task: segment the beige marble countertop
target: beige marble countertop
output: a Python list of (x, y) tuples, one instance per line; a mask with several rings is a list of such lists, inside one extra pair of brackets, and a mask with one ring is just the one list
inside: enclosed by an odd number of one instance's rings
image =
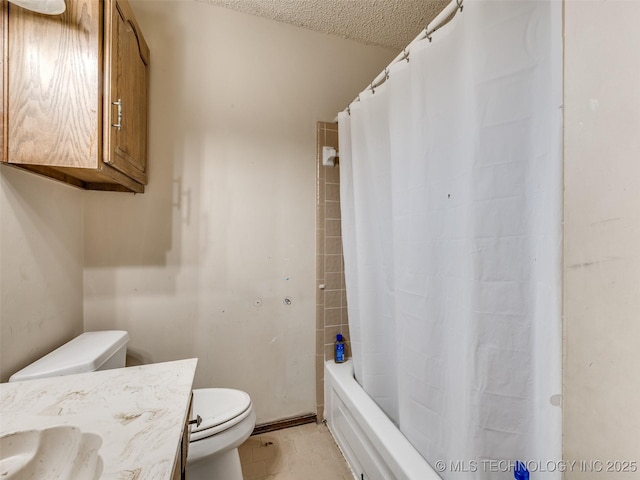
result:
[(99, 434), (103, 441), (99, 453), (104, 463), (103, 480), (170, 480), (182, 436), (182, 430), (187, 418), (197, 359), (183, 360), (73, 375), (0, 384), (0, 435), (22, 430), (39, 429), (54, 425), (75, 425), (83, 431)]

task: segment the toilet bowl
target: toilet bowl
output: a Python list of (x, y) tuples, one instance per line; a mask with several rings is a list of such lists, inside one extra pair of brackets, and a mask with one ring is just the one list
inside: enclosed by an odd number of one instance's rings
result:
[[(249, 395), (239, 390), (219, 388), (194, 389), (192, 407), (193, 417), (199, 416), (203, 419), (200, 425), (192, 427), (187, 461), (190, 480), (243, 480), (237, 447), (251, 435), (255, 425), (255, 414)], [(9, 382), (21, 381), (125, 367), (126, 349), (129, 338), (127, 331), (97, 331), (84, 333), (21, 370), (10, 377)]]
[(187, 459), (188, 475), (191, 480), (211, 480), (215, 479), (234, 480), (243, 480), (238, 448), (251, 434), (255, 426), (256, 417), (249, 395), (242, 391), (223, 388), (205, 388), (193, 390), (193, 402), (192, 406), (193, 418), (200, 416), (202, 420), (199, 426), (193, 426), (190, 436), (190, 441)]

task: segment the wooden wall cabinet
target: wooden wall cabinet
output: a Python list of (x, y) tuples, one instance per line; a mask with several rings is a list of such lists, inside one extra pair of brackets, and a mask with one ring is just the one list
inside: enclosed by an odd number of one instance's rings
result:
[(6, 159), (6, 112), (6, 94), (5, 87), (7, 83), (6, 78), (7, 71), (6, 66), (6, 51), (5, 47), (7, 27), (7, 14), (8, 2), (5, 0), (0, 0), (0, 13), (2, 16), (0, 19), (0, 101), (0, 162), (4, 162)]
[(67, 10), (59, 16), (41, 15), (1, 0), (3, 16), (0, 45), (3, 51), (3, 80), (0, 86), (3, 93), (3, 120), (2, 161), (85, 189), (142, 192), (147, 183), (148, 149), (149, 49), (127, 0), (67, 0)]

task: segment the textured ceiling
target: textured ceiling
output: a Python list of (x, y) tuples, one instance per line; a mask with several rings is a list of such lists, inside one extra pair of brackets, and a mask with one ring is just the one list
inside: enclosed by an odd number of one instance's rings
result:
[(446, 0), (200, 0), (214, 5), (223, 7), (324, 33), (338, 36), (367, 44), (385, 47), (400, 51), (413, 40), (444, 7), (450, 1)]

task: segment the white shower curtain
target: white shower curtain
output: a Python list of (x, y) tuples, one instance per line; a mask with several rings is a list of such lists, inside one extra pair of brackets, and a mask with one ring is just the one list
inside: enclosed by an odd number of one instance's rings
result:
[(561, 1), (499, 1), (465, 0), (464, 10), (432, 37), (411, 47), (410, 59), (391, 66), (389, 79), (373, 92), (367, 90), (339, 118), (342, 217), (347, 299), (356, 378), (419, 451), (446, 479), (511, 479), (515, 460), (526, 461), (533, 480), (561, 478), (561, 413), (558, 405), (561, 389), (562, 74)]

